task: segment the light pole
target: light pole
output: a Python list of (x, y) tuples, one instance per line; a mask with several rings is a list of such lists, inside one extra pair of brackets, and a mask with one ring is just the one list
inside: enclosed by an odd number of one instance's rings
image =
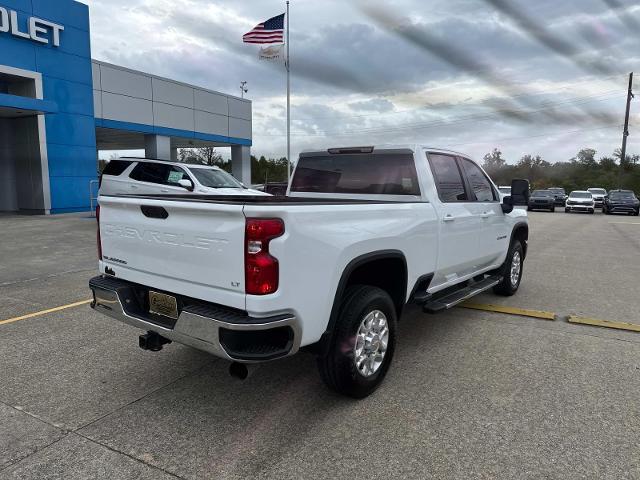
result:
[(248, 88), (246, 87), (247, 83), (247, 81), (241, 81), (240, 86), (241, 94), (241, 98), (244, 98), (244, 94), (247, 93), (248, 93)]

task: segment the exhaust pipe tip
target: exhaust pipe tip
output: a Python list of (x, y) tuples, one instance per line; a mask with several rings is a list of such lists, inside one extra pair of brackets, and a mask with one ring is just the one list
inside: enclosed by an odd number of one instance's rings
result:
[(229, 373), (232, 377), (243, 381), (247, 379), (251, 374), (253, 369), (249, 365), (237, 362), (232, 362), (229, 367)]

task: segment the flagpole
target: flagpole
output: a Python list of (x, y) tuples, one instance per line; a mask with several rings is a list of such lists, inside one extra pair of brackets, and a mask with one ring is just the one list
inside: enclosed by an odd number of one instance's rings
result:
[(286, 48), (287, 64), (286, 62), (287, 70), (287, 183), (291, 182), (290, 181), (291, 152), (290, 133), (290, 67), (289, 44), (290, 37), (289, 32), (289, 0), (287, 0), (286, 3)]

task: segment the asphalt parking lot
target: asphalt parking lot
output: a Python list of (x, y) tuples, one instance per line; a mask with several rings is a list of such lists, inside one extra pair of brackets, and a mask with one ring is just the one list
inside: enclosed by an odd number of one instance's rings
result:
[(95, 220), (81, 214), (53, 217), (0, 217), (0, 479), (89, 478), (189, 478), (373, 478), (460, 479), (483, 478), (623, 479), (640, 478), (640, 333), (567, 323), (566, 316), (575, 315), (640, 325), (640, 220), (636, 217), (533, 212), (531, 216), (530, 246), (521, 291), (510, 299), (484, 294), (477, 302), (554, 312), (555, 321), (458, 308), (437, 316), (426, 316), (413, 307), (404, 314), (395, 361), (382, 388), (366, 400), (356, 401), (333, 395), (320, 381), (312, 355), (304, 354), (260, 367), (245, 383), (229, 378), (225, 362), (174, 343), (157, 354), (137, 349), (138, 331), (95, 313), (85, 304), (37, 315), (31, 314), (88, 300), (87, 280), (95, 273)]

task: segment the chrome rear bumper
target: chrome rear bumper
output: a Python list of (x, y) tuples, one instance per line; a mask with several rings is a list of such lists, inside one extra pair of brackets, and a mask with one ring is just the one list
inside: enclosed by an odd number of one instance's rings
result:
[[(190, 302), (181, 308), (178, 318), (172, 326), (171, 318), (160, 324), (157, 320), (157, 316), (149, 314), (140, 304), (140, 291), (145, 292), (146, 287), (111, 277), (99, 276), (90, 280), (89, 284), (94, 297), (91, 307), (108, 316), (139, 329), (155, 332), (168, 339), (207, 352), (224, 359), (245, 363), (263, 362), (292, 355), (299, 350), (301, 338), (301, 330), (297, 319), (290, 315), (281, 315), (264, 318), (248, 317), (246, 313), (203, 302)], [(278, 345), (273, 344), (274, 338), (278, 338)], [(232, 339), (225, 344), (225, 339)], [(246, 334), (246, 342), (242, 339)]]

